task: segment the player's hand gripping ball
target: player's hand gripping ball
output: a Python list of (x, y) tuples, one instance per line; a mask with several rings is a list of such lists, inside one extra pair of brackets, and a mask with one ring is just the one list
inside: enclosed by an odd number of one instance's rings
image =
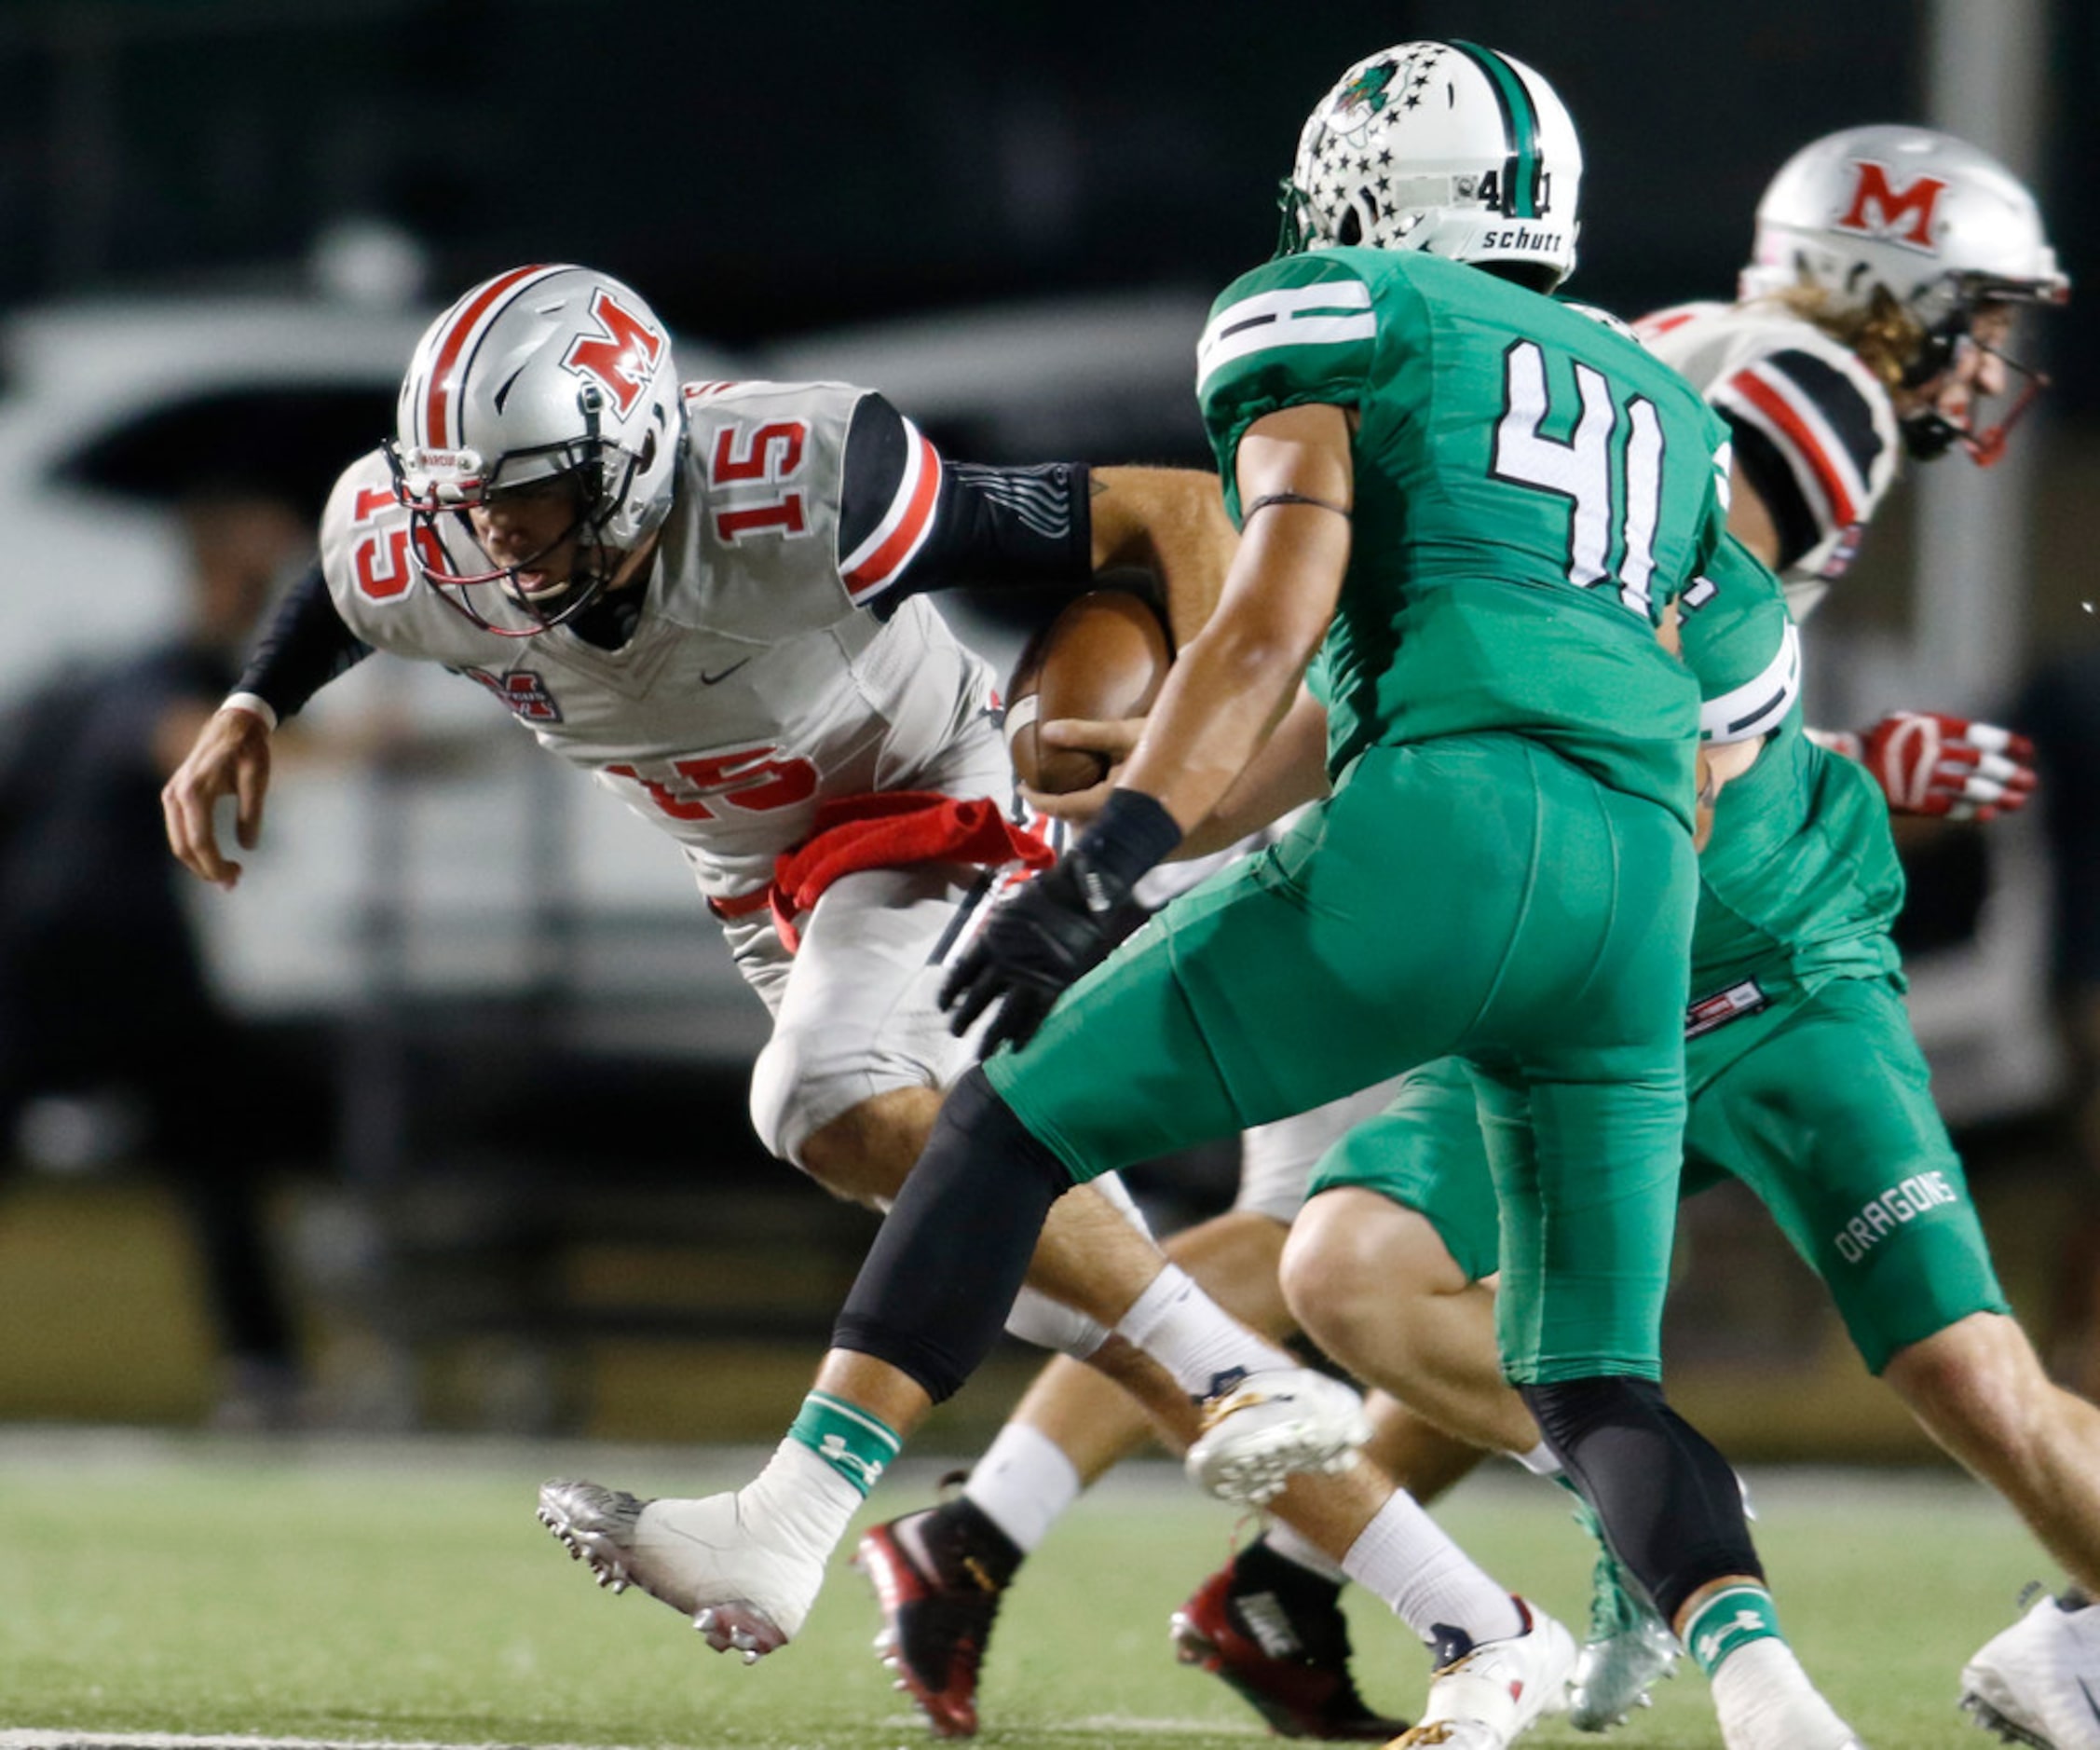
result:
[(1049, 747), (1039, 741), (1038, 725), (1061, 718), (1106, 721), (1142, 717), (1152, 705), (1171, 666), (1172, 649), (1166, 626), (1149, 602), (1134, 593), (1106, 589), (1090, 592), (1070, 602), (1021, 654), (1009, 685), (1004, 733), (1015, 771), (1022, 782), (1045, 794), (1067, 795), (1091, 788), (1109, 776), (1109, 760), (1095, 751)]

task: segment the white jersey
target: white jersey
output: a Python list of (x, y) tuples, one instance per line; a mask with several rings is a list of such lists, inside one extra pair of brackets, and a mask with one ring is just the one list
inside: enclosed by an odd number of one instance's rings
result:
[[(684, 391), (689, 428), (676, 500), (646, 580), (647, 598), (634, 636), (617, 651), (598, 648), (566, 627), (514, 639), (474, 627), (418, 579), (410, 554), (410, 513), (397, 503), (386, 458), (375, 450), (342, 475), (321, 522), (321, 564), (334, 606), (355, 636), (379, 649), (439, 663), (486, 688), (545, 747), (580, 766), (682, 845), (702, 893), (716, 900), (752, 895), (770, 882), (775, 857), (810, 835), (820, 801), (881, 790), (943, 787), (997, 746), (992, 671), (955, 638), (929, 600), (909, 595), (886, 621), (871, 611), (933, 529), (942, 461), (919, 433), (889, 513), (854, 554), (838, 552), (841, 471), (849, 424), (866, 390), (835, 384), (689, 384)], [(453, 559), (477, 570), (486, 564), (464, 551)]]
[(1646, 347), (1691, 382), (1731, 426), (1736, 464), (1765, 503), (1780, 539), (1780, 572), (1797, 619), (1804, 616), (1849, 566), (1862, 532), (1896, 474), (1900, 435), (1889, 390), (1849, 349), (1784, 307), (1767, 303), (1695, 303), (1659, 311), (1635, 325)]

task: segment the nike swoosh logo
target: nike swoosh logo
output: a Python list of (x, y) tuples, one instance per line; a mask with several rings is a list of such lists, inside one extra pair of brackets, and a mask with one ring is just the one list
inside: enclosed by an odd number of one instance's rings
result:
[(703, 686), (712, 686), (727, 678), (737, 672), (753, 659), (748, 657), (713, 675), (702, 670), (700, 677), (701, 682)]
[(2096, 1701), (2093, 1688), (2086, 1679), (2081, 1676), (2079, 1680), (2080, 1691), (2095, 1719), (2100, 1721), (2100, 1701)]

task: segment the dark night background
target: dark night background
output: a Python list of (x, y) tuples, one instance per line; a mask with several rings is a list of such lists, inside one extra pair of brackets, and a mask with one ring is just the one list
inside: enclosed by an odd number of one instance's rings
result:
[[(681, 334), (761, 370), (825, 329), (931, 315), (937, 352), (969, 326), (948, 314), (1146, 289), (1200, 304), (1274, 247), (1275, 201), (1303, 116), (1352, 61), (1412, 36), (1466, 37), (1512, 53), (1548, 77), (1574, 114), (1586, 154), (1578, 297), (1626, 313), (1732, 291), (1765, 184), (1800, 144), (1842, 126), (1930, 119), (1932, 26), (1954, 17), (1986, 28), (2028, 9), (2009, 0), (1152, 0), (1106, 9), (1031, 0), (734, 7), (682, 0), (0, 0), (0, 317), (73, 347), (54, 378), (145, 381), (177, 315), (234, 308), (232, 294), (307, 292), (309, 249), (343, 221), (383, 220), (425, 252), (429, 307), (521, 261), (580, 261), (628, 279)], [(308, 770), (272, 795), (270, 841), (235, 905), (201, 904), (234, 986), (304, 1045), (340, 1097), (336, 1132), (292, 1206), (320, 1379), (342, 1422), (575, 1428), (628, 1437), (724, 1435), (723, 1408), (681, 1423), (675, 1366), (695, 1332), (805, 1347), (819, 1338), (866, 1241), (866, 1221), (761, 1156), (743, 1109), (750, 1056), (764, 1024), (661, 844), (626, 847), (552, 763), (484, 728), (469, 772), (397, 758)], [(2039, 0), (2049, 22), (2031, 103), (2036, 188), (2075, 294), (2070, 310), (2028, 322), (2017, 349), (2054, 373), (2057, 391), (1991, 487), (2019, 527), (1957, 577), (1958, 597), (2006, 634), (2005, 669), (2100, 642), (2091, 556), (2100, 488), (2100, 298), (2096, 0)], [(1943, 1106), (1963, 1066), (1986, 1097), (1962, 1136), (2000, 1262), (2059, 1371), (2100, 1383), (2100, 1225), (2087, 1217), (2100, 1153), (2074, 1140), (2075, 1088), (2022, 1069), (2048, 1042), (2039, 923), (1984, 967), (1946, 974), (1929, 1046)], [(1726, 1192), (1694, 1203), (1672, 1330), (1702, 1419), (1737, 1452), (1919, 1457), (1921, 1440), (1884, 1394), (1862, 1394), (1824, 1302), (1761, 1214)], [(48, 1379), (0, 1373), (0, 1414), (184, 1421), (210, 1403), (209, 1339), (153, 1310), (127, 1316), (125, 1346), (69, 1316), (87, 1302), (64, 1272), (107, 1259), (143, 1280), (87, 1198), (18, 1177), (0, 1209), (0, 1314), (36, 1329)], [(1911, 676), (1920, 499), (1977, 489), (1974, 471), (1950, 460), (1925, 492), (1902, 485), (1809, 641), (1811, 683)], [(12, 656), (94, 638), (76, 605), (138, 546), (138, 513), (17, 485), (17, 505), (67, 512), (69, 544), (39, 561), (14, 520)], [(1193, 396), (1158, 371), (1164, 417), (1121, 429), (1122, 357), (1108, 376), (1053, 383), (1120, 436), (1105, 449), (957, 431), (898, 397), (957, 456), (1206, 461)], [(1913, 849), (1914, 892), (1952, 897), (1916, 915), (1960, 950), (1998, 885), (1974, 833)], [(0, 489), (39, 438), (100, 410), (42, 386), (16, 352), (17, 382), (0, 381)], [(392, 403), (392, 351), (368, 357), (341, 454), (362, 448)], [(376, 684), (363, 709), (391, 733), (415, 709)], [(971, 356), (966, 385), (1003, 410), (1017, 399)], [(2048, 797), (2091, 797), (2091, 772), (2065, 772)], [(165, 1210), (142, 1255), (180, 1251)], [(1057, 336), (1093, 351), (1100, 337), (1059, 312)], [(254, 359), (268, 349), (245, 327), (218, 344)], [(1213, 1196), (1231, 1178), (1224, 1159), (1189, 1180)], [(173, 572), (137, 596), (173, 614)], [(112, 545), (79, 537), (107, 515)], [(749, 1429), (775, 1426), (758, 1393)], [(1744, 1390), (1746, 1361), (1776, 1388)]]
[[(1527, 59), (1559, 87), (1581, 127), (1589, 163), (1580, 292), (1624, 310), (1729, 288), (1762, 185), (1792, 148), (1822, 130), (1866, 120), (1922, 119), (1925, 7), (1902, 0), (1692, 7), (1667, 0), (1280, 6), (1270, 0), (1127, 6), (805, 3), (789, 10), (623, 0), (464, 0), (437, 8), (396, 0), (24, 5), (0, 7), (0, 301), (160, 284), (250, 282), (296, 257), (324, 218), (352, 212), (399, 220), (430, 246), (440, 295), (519, 259), (570, 256), (623, 273), (686, 330), (734, 342), (907, 310), (1134, 284), (1216, 286), (1267, 253), (1275, 231), (1270, 198), (1304, 114), (1344, 65), (1370, 48), (1413, 35), (1470, 35)], [(2100, 47), (2093, 7), (2060, 5), (2052, 26), (2040, 189), (2066, 265), (2081, 282), (2093, 207), (2094, 118), (2074, 98)], [(2098, 400), (2091, 324), (2056, 323), (2048, 341), (2063, 376), (2060, 410), (2090, 417)]]

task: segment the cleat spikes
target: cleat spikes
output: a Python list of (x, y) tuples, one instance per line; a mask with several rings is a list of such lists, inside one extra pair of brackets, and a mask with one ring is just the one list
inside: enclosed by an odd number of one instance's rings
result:
[(784, 1645), (798, 1629), (822, 1581), (822, 1563), (815, 1553), (770, 1525), (749, 1523), (737, 1496), (646, 1500), (582, 1480), (555, 1480), (542, 1485), (536, 1517), (574, 1558), (585, 1561), (599, 1587), (618, 1596), (634, 1585), (680, 1613), (705, 1637), (713, 1650), (741, 1652), (748, 1663)]
[(1369, 1438), (1370, 1429), (1359, 1394), (1341, 1382), (1309, 1369), (1289, 1366), (1248, 1374), (1234, 1389), (1205, 1401), (1203, 1432), (1189, 1449), (1184, 1464), (1191, 1480), (1211, 1494), (1244, 1505), (1261, 1505), (1283, 1491), (1293, 1472), (1340, 1473), (1355, 1462), (1355, 1449)]

